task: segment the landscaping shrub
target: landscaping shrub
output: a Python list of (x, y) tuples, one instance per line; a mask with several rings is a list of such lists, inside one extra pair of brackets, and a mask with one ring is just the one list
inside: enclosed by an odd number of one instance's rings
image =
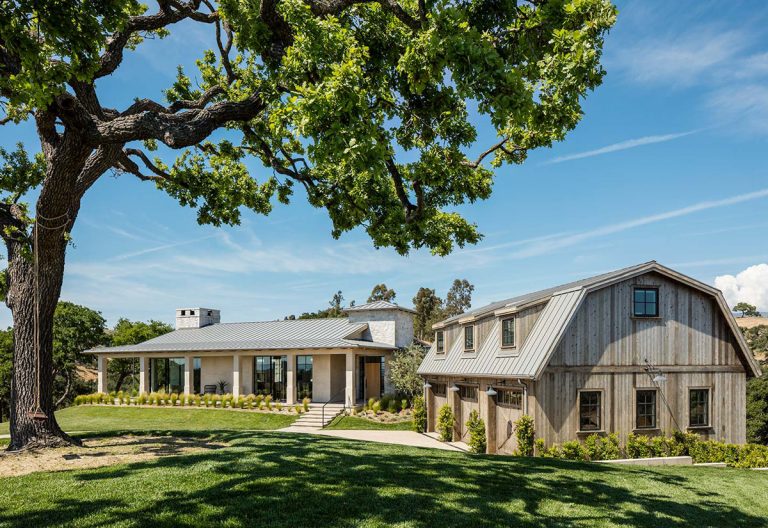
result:
[(370, 398), (367, 403), (366, 408), (366, 410), (373, 410), (374, 403), (377, 401), (373, 398)]
[(451, 441), (453, 437), (454, 417), (450, 404), (445, 404), (439, 409), (437, 428), (440, 435), (440, 440), (445, 441)]
[(176, 393), (172, 393), (169, 398), (171, 407), (172, 406), (176, 406), (179, 400), (179, 395)]
[(244, 409), (246, 405), (246, 401), (244, 397), (243, 396), (239, 396), (237, 402), (237, 407), (240, 409)]
[(147, 400), (147, 394), (143, 392), (137, 396), (137, 403), (138, 405), (142, 405), (146, 404)]
[(378, 402), (374, 402), (374, 403), (371, 410), (376, 414), (378, 414), (381, 412), (382, 404), (380, 401), (376, 401)]
[(586, 455), (589, 460), (615, 460), (621, 458), (621, 452), (618, 434), (612, 433), (606, 436), (601, 436), (597, 434), (592, 434), (587, 437), (584, 442), (584, 446), (586, 451)]
[(255, 408), (261, 408), (262, 402), (264, 400), (264, 396), (261, 394), (260, 394), (255, 397)]
[(301, 405), (297, 404), (295, 406), (295, 410), (297, 414), (301, 414), (302, 410), (302, 409)]
[(401, 403), (401, 405), (400, 409), (404, 411), (408, 409), (408, 400), (406, 399), (402, 399), (400, 403)]
[(303, 408), (304, 412), (308, 412), (310, 407), (310, 401), (312, 401), (308, 398), (306, 396), (302, 401)]
[(476, 453), (486, 453), (486, 434), (484, 421), (481, 419), (477, 410), (472, 410), (466, 423), (469, 434), (469, 440), (468, 444), (471, 452)]
[(395, 400), (390, 400), (387, 407), (387, 411), (394, 414), (398, 412), (397, 403)]
[(213, 396), (212, 394), (212, 407), (216, 408), (217, 407), (218, 407), (222, 397), (218, 394), (214, 394)]
[(416, 432), (423, 433), (426, 431), (427, 425), (427, 412), (423, 396), (416, 396), (413, 400), (413, 428)]
[(275, 407), (277, 411), (282, 411), (282, 407), (283, 407), (282, 403), (278, 401), (278, 402), (275, 403)]
[(514, 422), (515, 431), (518, 447), (518, 453), (522, 456), (533, 456), (534, 452), (534, 435), (535, 437), (534, 421), (532, 417), (528, 415), (524, 415)]
[(268, 411), (272, 409), (272, 397), (271, 395), (267, 395), (264, 400), (265, 405)]
[(392, 400), (392, 396), (384, 394), (380, 400), (380, 408), (386, 410), (388, 409)]

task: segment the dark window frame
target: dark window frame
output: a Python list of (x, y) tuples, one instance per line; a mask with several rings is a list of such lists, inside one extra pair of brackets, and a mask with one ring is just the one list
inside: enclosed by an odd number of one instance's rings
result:
[[(632, 291), (632, 316), (638, 318), (658, 318), (660, 313), (659, 305), (660, 301), (659, 296), (659, 287), (655, 286), (635, 286)], [(648, 301), (647, 296), (648, 292), (654, 292), (655, 297), (655, 301)], [(637, 296), (638, 292), (643, 292), (643, 299), (638, 301)], [(648, 312), (648, 306), (652, 306), (654, 310), (652, 314)], [(642, 306), (642, 310), (637, 309)]]
[(431, 382), (432, 387), (433, 395), (439, 397), (446, 397), (447, 393), (447, 384), (439, 382)]
[(459, 396), (462, 401), (474, 402), (478, 401), (477, 395), (478, 391), (478, 386), (474, 385), (459, 385)]
[(436, 349), (436, 353), (440, 354), (445, 353), (445, 336), (443, 330), (439, 330), (435, 332)]
[[(464, 351), (471, 352), (475, 350), (475, 338), (474, 325), (465, 325), (464, 328)], [(471, 339), (469, 340), (470, 342), (468, 347), (468, 337), (467, 333), (469, 330)]]
[(496, 403), (500, 406), (515, 409), (522, 409), (523, 399), (523, 389), (508, 388), (504, 389), (497, 387)]
[[(658, 429), (658, 391), (654, 388), (637, 388), (635, 392), (635, 428), (638, 430), (651, 430)], [(646, 399), (650, 395), (652, 395), (651, 400)], [(651, 419), (650, 423), (646, 420)]]
[[(501, 344), (502, 348), (516, 348), (516, 322), (517, 316), (513, 316), (511, 317), (506, 317), (501, 320)], [(510, 343), (505, 342), (505, 338), (506, 334), (505, 329), (505, 323), (510, 321), (512, 322), (512, 327), (511, 331), (512, 337), (512, 342)]]
[[(579, 417), (578, 432), (597, 432), (603, 430), (603, 391), (594, 389), (583, 389), (578, 391), (578, 407)], [(596, 411), (595, 426), (587, 426), (585, 419), (585, 413), (592, 414)], [(596, 402), (592, 401), (583, 401), (586, 394), (589, 398), (593, 395), (597, 396)], [(586, 420), (591, 420), (588, 416)]]
[[(688, 423), (690, 428), (707, 428), (711, 427), (710, 419), (711, 421), (711, 410), (710, 406), (711, 398), (711, 389), (708, 387), (689, 387)], [(696, 416), (703, 414), (704, 420), (698, 420), (698, 418), (694, 424), (694, 405), (703, 405), (703, 413), (697, 411)], [(702, 401), (697, 398), (694, 402), (694, 393), (704, 393), (706, 398)]]

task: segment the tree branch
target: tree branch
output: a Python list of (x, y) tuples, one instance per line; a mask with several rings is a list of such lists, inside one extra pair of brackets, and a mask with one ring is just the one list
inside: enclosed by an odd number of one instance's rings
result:
[(313, 15), (320, 16), (337, 15), (350, 6), (358, 4), (370, 3), (374, 2), (379, 4), (386, 9), (413, 31), (418, 31), (421, 27), (421, 23), (410, 15), (396, 0), (317, 0), (309, 2)]
[[(413, 205), (408, 197), (402, 177), (397, 166), (392, 157), (388, 157), (385, 164), (394, 184), (397, 197), (401, 203), (405, 211), (405, 218), (407, 224), (417, 220), (422, 210), (418, 207)], [(420, 184), (418, 189), (421, 189)]]
[(506, 137), (483, 152), (478, 157), (475, 161), (471, 162), (469, 160), (465, 160), (463, 164), (472, 168), (477, 168), (487, 156), (498, 150), (501, 150), (508, 155), (512, 155), (518, 152), (524, 152), (528, 149), (514, 144), (511, 150), (506, 145), (510, 138)]

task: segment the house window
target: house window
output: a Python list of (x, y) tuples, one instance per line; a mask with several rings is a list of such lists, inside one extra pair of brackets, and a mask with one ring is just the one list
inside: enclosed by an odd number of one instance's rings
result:
[(651, 389), (649, 390), (636, 390), (636, 429), (654, 429), (657, 427), (656, 422), (657, 411), (656, 410), (656, 400), (657, 394), (656, 390)]
[(502, 321), (502, 347), (515, 347), (515, 318), (508, 318), (503, 320)]
[(709, 425), (709, 389), (690, 389), (689, 394), (689, 427), (705, 427)]
[(464, 328), (464, 340), (465, 342), (464, 347), (465, 351), (469, 351), (474, 349), (474, 326), (469, 325)]
[(636, 317), (659, 317), (658, 300), (659, 288), (635, 288), (633, 294), (633, 315)]
[(596, 431), (601, 430), (601, 401), (602, 393), (599, 391), (581, 391), (579, 394), (579, 431)]
[(191, 310), (190, 313), (190, 315), (194, 316), (195, 315), (195, 311), (193, 310)]
[(497, 404), (500, 405), (510, 407), (516, 409), (522, 409), (522, 402), (523, 394), (521, 390), (503, 390), (499, 389), (497, 396)]
[(447, 396), (446, 395), (446, 384), (444, 383), (432, 383), (432, 388), (434, 396), (443, 397)]
[(468, 401), (477, 401), (477, 387), (472, 385), (460, 385), (459, 389), (460, 399)]
[(439, 353), (445, 353), (444, 333), (442, 330), (436, 332), (436, 352)]

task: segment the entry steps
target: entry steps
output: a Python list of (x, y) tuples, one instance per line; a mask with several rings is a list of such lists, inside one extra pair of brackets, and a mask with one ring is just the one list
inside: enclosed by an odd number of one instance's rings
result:
[(312, 403), (308, 412), (302, 414), (290, 427), (298, 427), (310, 429), (319, 429), (327, 425), (343, 412), (345, 407), (342, 403), (329, 403), (325, 405), (325, 411), (323, 416), (323, 403)]

